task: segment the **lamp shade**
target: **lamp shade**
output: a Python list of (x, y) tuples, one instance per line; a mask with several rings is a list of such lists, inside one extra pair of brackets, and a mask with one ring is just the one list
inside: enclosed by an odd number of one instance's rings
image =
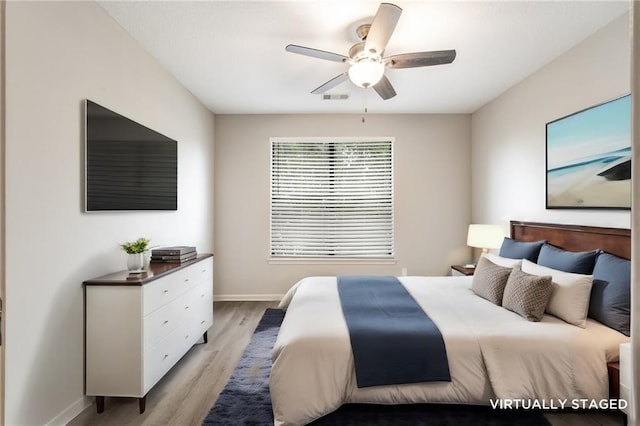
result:
[(467, 238), (467, 246), (485, 249), (495, 249), (501, 247), (504, 236), (502, 228), (496, 225), (478, 224), (470, 224), (469, 226)]
[(366, 88), (375, 85), (381, 79), (384, 72), (384, 65), (382, 62), (370, 59), (363, 59), (352, 64), (348, 71), (349, 77), (353, 83), (360, 87)]

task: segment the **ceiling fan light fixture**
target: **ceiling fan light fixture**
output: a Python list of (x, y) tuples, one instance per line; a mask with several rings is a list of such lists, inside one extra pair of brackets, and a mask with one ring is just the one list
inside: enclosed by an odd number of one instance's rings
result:
[(380, 81), (384, 73), (385, 67), (381, 61), (372, 60), (367, 58), (353, 63), (349, 69), (348, 72), (349, 77), (353, 83), (362, 88), (367, 88), (373, 86)]

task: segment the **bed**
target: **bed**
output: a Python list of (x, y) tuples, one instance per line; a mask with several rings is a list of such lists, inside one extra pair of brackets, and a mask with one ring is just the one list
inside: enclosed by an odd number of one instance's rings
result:
[[(281, 305), (287, 311), (273, 350), (273, 364), (270, 379), (270, 391), (276, 425), (298, 425), (310, 423), (347, 403), (397, 404), (412, 403), (449, 403), (486, 405), (499, 400), (535, 400), (557, 406), (563, 401), (576, 399), (603, 400), (609, 397), (608, 363), (617, 360), (619, 344), (630, 341), (627, 336), (592, 319), (588, 319), (582, 328), (546, 313), (539, 322), (532, 322), (477, 295), (471, 290), (473, 277), (453, 277), (398, 277), (401, 284), (440, 329), (446, 345), (451, 381), (444, 381), (364, 387), (358, 387), (349, 335), (341, 307), (335, 277), (308, 277), (295, 284), (282, 300)], [(574, 252), (600, 249), (624, 259), (630, 258), (630, 231), (621, 229), (563, 225), (512, 221), (511, 236), (514, 240), (526, 242), (545, 240), (554, 246)]]

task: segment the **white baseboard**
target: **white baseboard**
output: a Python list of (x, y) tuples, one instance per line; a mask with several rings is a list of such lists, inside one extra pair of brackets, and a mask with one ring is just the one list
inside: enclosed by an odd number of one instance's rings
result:
[(63, 426), (67, 424), (76, 417), (83, 411), (87, 408), (91, 406), (93, 402), (92, 398), (86, 396), (81, 398), (61, 412), (55, 417), (53, 419), (46, 423), (46, 426)]
[(248, 294), (230, 295), (214, 295), (214, 301), (280, 301), (284, 295), (282, 294)]

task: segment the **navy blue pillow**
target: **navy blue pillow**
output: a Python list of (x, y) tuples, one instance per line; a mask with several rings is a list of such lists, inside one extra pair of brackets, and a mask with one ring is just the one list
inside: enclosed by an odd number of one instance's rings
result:
[(542, 246), (546, 241), (544, 240), (532, 242), (527, 242), (517, 241), (507, 237), (505, 237), (500, 249), (499, 255), (503, 257), (518, 259), (527, 259), (535, 263), (538, 257), (538, 255)]
[(572, 252), (561, 249), (548, 244), (544, 244), (540, 251), (537, 262), (539, 265), (567, 272), (590, 275), (593, 273), (594, 264), (598, 251)]
[(630, 289), (631, 261), (603, 252), (597, 256), (593, 273), (594, 279), (589, 307), (588, 316), (630, 337)]

